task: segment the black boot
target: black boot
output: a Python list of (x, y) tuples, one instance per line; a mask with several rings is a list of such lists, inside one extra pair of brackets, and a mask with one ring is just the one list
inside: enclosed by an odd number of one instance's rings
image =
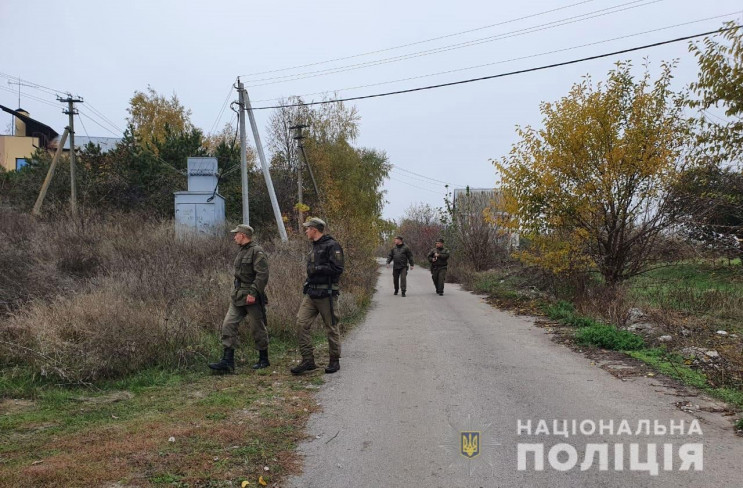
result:
[(394, 295), (397, 295), (398, 294), (398, 290), (396, 288), (394, 291)]
[(270, 363), (268, 359), (268, 349), (259, 351), (259, 358), (258, 362), (253, 365), (251, 369), (262, 369), (270, 366)]
[(401, 295), (402, 297), (406, 297), (406, 291), (404, 290), (402, 290), (402, 294)]
[(317, 367), (313, 359), (303, 359), (301, 363), (295, 367), (290, 370), (292, 374), (297, 375), (310, 371), (315, 370)]
[[(330, 358), (328, 366), (324, 369), (326, 374), (331, 374), (336, 372), (340, 370), (339, 358)], [(403, 295), (404, 297), (404, 292)]]
[(209, 368), (218, 372), (225, 373), (234, 373), (235, 368), (234, 359), (234, 349), (225, 347), (223, 351), (223, 355), (222, 359), (218, 362), (214, 363), (209, 363), (208, 366)]

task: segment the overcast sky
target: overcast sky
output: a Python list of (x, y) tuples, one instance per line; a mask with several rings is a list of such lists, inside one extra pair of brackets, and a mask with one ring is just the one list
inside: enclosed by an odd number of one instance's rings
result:
[[(84, 98), (77, 133), (93, 136), (120, 136), (125, 126), (129, 101), (136, 90), (145, 90), (148, 85), (165, 96), (175, 94), (192, 113), (192, 122), (207, 133), (234, 121), (232, 111), (221, 110), (238, 76), (245, 82), (254, 107), (270, 105), (277, 98), (303, 94), (305, 101), (320, 100), (323, 92), (349, 97), (401, 90), (499, 74), (587, 57), (714, 30), (726, 20), (743, 21), (741, 0), (548, 0), (527, 2), (412, 0), (353, 2), (346, 0), (288, 1), (202, 0), (57, 1), (0, 0), (0, 104), (18, 108), (18, 76), (22, 85), (20, 106), (61, 133), (68, 121), (53, 91), (67, 91)], [(539, 102), (558, 100), (587, 73), (596, 81), (603, 80), (616, 61), (631, 59), (639, 69), (646, 57), (655, 73), (661, 61), (679, 59), (676, 75), (677, 89), (696, 78), (697, 67), (687, 41), (552, 69), (424, 91), (355, 101), (362, 118), (359, 145), (385, 151), (394, 168), (386, 184), (385, 218), (399, 218), (410, 205), (422, 202), (442, 206), (445, 181), (452, 187), (493, 187), (497, 176), (490, 160), (506, 155), (515, 141), (515, 125), (540, 126)], [(264, 139), (269, 110), (255, 112)], [(12, 117), (0, 115), (0, 132), (5, 133)]]

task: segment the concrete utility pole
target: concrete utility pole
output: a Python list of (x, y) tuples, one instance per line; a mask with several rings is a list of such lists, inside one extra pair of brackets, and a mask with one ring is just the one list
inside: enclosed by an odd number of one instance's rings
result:
[(54, 174), (57, 163), (61, 154), (69, 132), (69, 127), (66, 127), (63, 133), (56, 151), (43, 184), (32, 211), (32, 215), (39, 216), (41, 213), (41, 207), (45, 198), (49, 186)]
[(57, 98), (60, 102), (64, 102), (68, 103), (68, 109), (62, 112), (69, 115), (69, 123), (70, 153), (70, 168), (71, 190), (70, 205), (73, 216), (77, 216), (77, 201), (76, 178), (76, 160), (74, 140), (74, 116), (78, 113), (74, 107), (74, 103), (83, 102), (83, 98), (74, 98), (68, 93), (68, 97), (64, 99), (58, 96)]
[(246, 151), (247, 147), (246, 142), (245, 111), (245, 97), (246, 91), (242, 82), (238, 77), (237, 88), (239, 96), (239, 119), (240, 137), (241, 167), (242, 199), (242, 209), (243, 223), (249, 225), (249, 202), (248, 177)]
[(276, 197), (269, 169), (263, 149), (255, 119), (247, 91), (243, 89), (244, 93), (243, 99), (245, 103), (245, 110), (247, 110), (259, 158), (262, 166), (264, 177), (267, 187), (278, 229), (283, 242), (288, 241), (288, 238)]
[[(298, 195), (298, 203), (301, 204), (303, 203), (303, 196), (302, 167), (302, 158), (298, 158), (299, 160), (297, 166)], [(298, 141), (299, 148), (302, 148), (302, 140), (304, 137), (302, 134), (302, 129), (309, 126), (305, 124), (298, 124), (293, 126), (289, 127), (290, 130), (297, 130), (297, 135), (293, 139)]]
[[(298, 157), (297, 166), (298, 203), (297, 214), (297, 229), (301, 234), (303, 219), (303, 177), (302, 156)], [(304, 137), (302, 134), (302, 129), (308, 127), (306, 124), (297, 124), (288, 128), (291, 130), (296, 130), (298, 135), (297, 135), (292, 138), (298, 142), (299, 147), (302, 147), (302, 140)]]

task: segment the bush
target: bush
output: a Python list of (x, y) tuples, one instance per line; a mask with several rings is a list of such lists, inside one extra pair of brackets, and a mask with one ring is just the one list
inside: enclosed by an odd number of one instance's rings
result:
[(576, 340), (581, 344), (592, 345), (606, 349), (625, 351), (642, 349), (644, 346), (644, 341), (641, 337), (626, 331), (621, 331), (612, 326), (600, 324), (596, 324), (589, 326), (580, 328), (576, 333)]

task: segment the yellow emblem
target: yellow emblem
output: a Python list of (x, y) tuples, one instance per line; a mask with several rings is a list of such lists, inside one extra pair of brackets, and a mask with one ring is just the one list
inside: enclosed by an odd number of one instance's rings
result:
[(461, 454), (468, 458), (473, 458), (479, 455), (480, 436), (480, 432), (474, 431), (469, 431), (465, 432), (460, 432), (461, 436)]

